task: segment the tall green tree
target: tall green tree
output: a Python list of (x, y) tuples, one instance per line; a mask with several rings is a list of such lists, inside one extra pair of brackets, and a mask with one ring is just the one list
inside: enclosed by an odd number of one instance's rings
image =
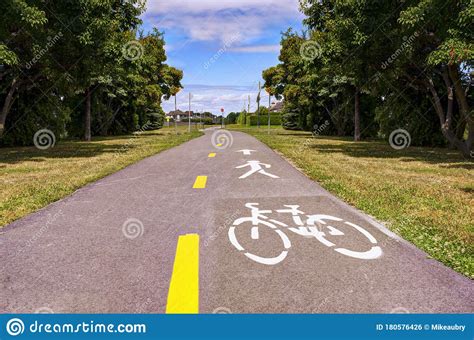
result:
[(0, 103), (1, 110), (0, 115), (0, 136), (2, 136), (4, 131), (7, 118), (18, 95), (20, 89), (31, 89), (36, 86), (40, 85), (41, 81), (45, 80), (44, 73), (50, 66), (51, 59), (46, 57), (36, 60), (36, 56), (41, 47), (47, 44), (48, 31), (44, 28), (48, 21), (45, 11), (41, 9), (41, 1), (9, 0), (1, 1), (0, 10), (0, 77), (2, 88)]
[[(64, 136), (81, 136), (88, 141), (95, 134), (108, 134), (129, 133), (145, 125), (147, 129), (162, 127), (164, 114), (161, 108), (162, 98), (169, 98), (181, 86), (182, 72), (166, 64), (165, 41), (158, 29), (146, 34), (139, 32), (140, 16), (144, 9), (144, 2), (140, 0), (81, 0), (70, 2), (52, 0), (47, 2), (39, 1), (6, 0), (2, 4), (0, 32), (1, 36), (0, 53), (0, 98), (2, 111), (0, 117), (0, 144), (31, 144), (35, 132), (45, 127), (53, 130), (57, 138)], [(28, 101), (19, 99), (28, 97)]]
[(100, 86), (100, 80), (108, 75), (113, 65), (121, 55), (128, 53), (128, 50), (123, 48), (123, 33), (134, 30), (141, 22), (139, 15), (144, 11), (144, 4), (138, 0), (81, 0), (70, 3), (56, 0), (55, 8), (59, 9), (57, 16), (57, 24), (66, 23), (68, 28), (65, 32), (66, 45), (63, 50), (67, 53), (61, 61), (74, 81), (71, 85), (75, 87), (75, 92), (82, 93), (84, 106), (84, 139), (88, 141), (91, 139), (92, 105), (92, 98), (95, 87)]
[[(474, 53), (474, 2), (467, 0), (442, 0), (425, 0), (423, 1), (410, 1), (405, 9), (400, 14), (399, 22), (405, 35), (416, 35), (413, 45), (414, 53), (403, 61), (397, 70), (400, 76), (409, 78), (414, 87), (425, 89), (428, 94), (438, 117), (441, 130), (445, 138), (466, 157), (471, 156), (474, 140), (474, 122), (473, 101), (471, 87), (471, 72), (473, 67)], [(406, 72), (409, 68), (413, 72)]]
[[(300, 35), (289, 30), (282, 35), (280, 59), (279, 64), (264, 71), (265, 86), (284, 96), (285, 102), (284, 126), (291, 128), (310, 128), (328, 116), (333, 124), (329, 129), (331, 133), (346, 135), (350, 127), (356, 142), (364, 135), (386, 137), (393, 129), (404, 128), (415, 134), (413, 142), (420, 145), (439, 145), (441, 132), (449, 145), (456, 148), (465, 156), (471, 156), (474, 138), (471, 84), (472, 77), (474, 8), (473, 2), (468, 0), (410, 0), (406, 1), (390, 0), (300, 0), (301, 9), (305, 16), (304, 23), (308, 30)], [(433, 118), (439, 122), (437, 128)]]

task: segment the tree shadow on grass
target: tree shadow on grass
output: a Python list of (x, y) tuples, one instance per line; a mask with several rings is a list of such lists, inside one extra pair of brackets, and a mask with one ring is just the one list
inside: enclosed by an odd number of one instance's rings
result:
[(339, 143), (329, 143), (324, 139), (318, 139), (316, 138), (310, 148), (320, 153), (341, 153), (351, 157), (362, 158), (396, 159), (402, 162), (414, 162), (419, 161), (431, 164), (436, 164), (446, 168), (458, 168), (473, 169), (474, 164), (471, 160), (463, 158), (457, 151), (441, 148), (411, 147), (401, 150), (395, 150), (389, 145), (382, 141), (356, 142), (351, 142), (346, 139), (330, 138), (333, 140), (341, 142)]
[[(98, 156), (102, 154), (112, 154), (114, 153), (118, 155), (129, 150), (136, 148), (131, 137), (125, 138), (118, 138), (120, 139), (130, 139), (131, 143), (116, 144), (118, 143), (109, 144), (107, 139), (99, 140), (95, 140), (91, 143), (75, 141), (70, 141), (62, 142), (47, 150), (40, 150), (34, 147), (0, 148), (0, 166), (2, 163), (11, 164), (20, 163), (25, 161), (36, 162), (44, 162), (50, 159), (77, 158), (88, 158)], [(114, 137), (114, 140), (119, 139)]]
[(474, 187), (460, 187), (459, 189), (465, 192), (466, 193), (473, 195), (474, 195)]

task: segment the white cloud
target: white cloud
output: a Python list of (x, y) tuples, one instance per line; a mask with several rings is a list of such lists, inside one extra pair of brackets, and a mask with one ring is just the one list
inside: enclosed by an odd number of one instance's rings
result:
[(298, 0), (151, 0), (147, 2), (147, 13), (156, 14), (183, 12), (195, 13), (210, 12), (215, 12), (234, 9), (244, 10), (259, 9), (277, 9), (281, 11), (289, 11), (294, 12), (298, 10)]
[(301, 17), (298, 11), (298, 0), (197, 0), (159, 0), (154, 1), (148, 1), (147, 10), (143, 17), (160, 29), (177, 29), (183, 31), (188, 39), (195, 41), (210, 41), (215, 40), (226, 41), (238, 34), (241, 38), (240, 44), (259, 38), (266, 28), (282, 21)]
[(256, 53), (278, 52), (280, 51), (280, 45), (254, 45), (250, 46), (242, 46), (234, 47), (229, 50), (232, 52), (252, 53)]
[[(251, 102), (251, 111), (255, 111), (257, 106), (256, 101), (258, 90), (258, 86), (220, 86), (198, 85), (188, 85), (177, 95), (178, 109), (183, 111), (188, 110), (189, 105), (188, 100), (188, 95), (190, 91), (193, 95), (192, 100), (191, 110), (196, 111), (209, 111), (218, 114), (221, 107), (225, 107), (225, 113), (227, 114), (233, 111), (241, 111), (244, 107), (246, 110), (248, 103), (248, 97), (250, 94)], [(174, 99), (163, 102), (163, 108), (166, 113), (174, 109)], [(261, 96), (261, 106), (268, 106), (268, 94), (262, 89)]]

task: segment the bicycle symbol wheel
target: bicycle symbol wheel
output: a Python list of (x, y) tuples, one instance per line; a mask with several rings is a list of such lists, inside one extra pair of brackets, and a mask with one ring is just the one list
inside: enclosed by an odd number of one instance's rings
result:
[[(312, 226), (313, 230), (312, 234), (323, 244), (330, 248), (334, 248), (334, 251), (347, 256), (359, 259), (369, 260), (379, 258), (382, 254), (382, 249), (377, 245), (377, 241), (373, 235), (363, 228), (351, 222), (345, 221), (339, 218), (327, 215), (312, 215), (308, 217), (307, 224)], [(358, 251), (347, 249), (348, 248), (337, 247), (336, 244), (328, 240), (326, 233), (319, 229), (327, 228), (330, 235), (336, 235), (342, 238), (345, 234), (339, 231), (338, 229), (328, 225), (326, 221), (330, 221), (343, 222), (344, 225), (352, 227), (366, 238), (370, 242), (371, 248), (367, 251)]]
[[(268, 227), (278, 235), (281, 240), (283, 249), (278, 256), (273, 257), (269, 257), (261, 256), (257, 255), (245, 250), (245, 249), (238, 240), (236, 234), (237, 225), (238, 226), (246, 222), (252, 222), (251, 218), (243, 218), (235, 221), (233, 226), (229, 228), (228, 234), (231, 244), (238, 250), (244, 253), (245, 256), (254, 261), (261, 264), (270, 265), (274, 265), (279, 263), (285, 259), (288, 253), (288, 249), (292, 246), (288, 236), (271, 223), (266, 221), (259, 221), (259, 225)], [(252, 240), (256, 240), (260, 239), (260, 234), (258, 231), (258, 226), (252, 225), (251, 236)]]

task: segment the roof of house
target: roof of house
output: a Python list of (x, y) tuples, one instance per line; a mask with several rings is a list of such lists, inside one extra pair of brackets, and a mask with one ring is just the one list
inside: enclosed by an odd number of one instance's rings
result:
[(272, 112), (279, 112), (283, 109), (284, 103), (283, 101), (278, 101), (280, 102), (273, 103), (270, 108), (269, 111)]
[(171, 116), (183, 115), (186, 114), (182, 111), (178, 109), (179, 110), (173, 111), (171, 111), (166, 115)]
[[(178, 109), (179, 110), (173, 111), (171, 111), (165, 115), (169, 116), (173, 116), (174, 117), (179, 115), (182, 116), (186, 116), (190, 113), (189, 112), (188, 110), (184, 111), (182, 111)], [(217, 117), (217, 116), (211, 113), (207, 112), (203, 112), (202, 114), (203, 118), (205, 116), (213, 118)], [(191, 111), (191, 115), (199, 115), (202, 113), (198, 112)]]

